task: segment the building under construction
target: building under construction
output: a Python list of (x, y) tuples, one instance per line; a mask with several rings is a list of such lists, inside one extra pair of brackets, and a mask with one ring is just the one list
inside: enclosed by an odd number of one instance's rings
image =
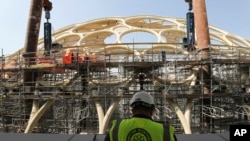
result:
[[(28, 40), (25, 46), (12, 55), (5, 56), (2, 52), (0, 60), (1, 67), (0, 72), (0, 132), (17, 133), (54, 133), (66, 134), (95, 133), (104, 134), (108, 129), (112, 120), (130, 117), (129, 100), (135, 92), (143, 90), (151, 94), (155, 99), (156, 105), (155, 120), (173, 125), (178, 133), (224, 133), (229, 131), (229, 126), (235, 124), (249, 124), (250, 118), (250, 60), (249, 41), (207, 24), (206, 16), (200, 13), (206, 13), (204, 1), (190, 3), (190, 8), (186, 19), (152, 16), (114, 17), (93, 20), (82, 23), (70, 25), (51, 34), (51, 25), (48, 20), (44, 25), (44, 38), (37, 40), (32, 39)], [(139, 33), (146, 38), (150, 35), (149, 42), (127, 41), (123, 39), (133, 33)], [(33, 33), (27, 33), (27, 37), (39, 37)], [(46, 18), (49, 19), (49, 8), (46, 12)], [(35, 23), (30, 21), (30, 28)], [(42, 4), (36, 0), (35, 4)], [(37, 11), (31, 11), (31, 15)], [(42, 7), (38, 13), (42, 11)]]

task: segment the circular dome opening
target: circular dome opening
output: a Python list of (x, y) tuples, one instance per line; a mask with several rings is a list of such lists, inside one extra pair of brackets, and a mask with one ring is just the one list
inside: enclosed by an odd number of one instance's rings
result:
[(156, 36), (150, 33), (146, 32), (133, 32), (129, 33), (123, 36), (121, 40), (122, 43), (134, 43), (132, 42), (137, 43), (149, 43), (150, 41), (150, 43), (154, 42), (153, 43), (157, 42), (157, 40)]
[(153, 46), (148, 43), (157, 43), (157, 37), (154, 35), (150, 33), (146, 32), (141, 32), (141, 31), (139, 32), (132, 32), (125, 35), (121, 38), (121, 42), (124, 43), (141, 43), (143, 44), (139, 44), (133, 45), (133, 48), (148, 48), (150, 45), (150, 47)]
[(106, 37), (104, 41), (106, 45), (107, 44), (111, 44), (115, 43), (116, 39), (116, 36), (112, 34), (112, 35)]

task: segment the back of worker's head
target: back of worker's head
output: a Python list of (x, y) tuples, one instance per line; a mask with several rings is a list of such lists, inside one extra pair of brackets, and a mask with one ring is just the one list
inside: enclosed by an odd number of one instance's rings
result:
[(138, 91), (140, 92), (136, 92), (133, 96), (130, 101), (130, 105), (132, 109), (134, 109), (138, 107), (144, 107), (146, 109), (154, 109), (155, 107), (155, 105), (153, 97), (151, 95), (144, 91)]

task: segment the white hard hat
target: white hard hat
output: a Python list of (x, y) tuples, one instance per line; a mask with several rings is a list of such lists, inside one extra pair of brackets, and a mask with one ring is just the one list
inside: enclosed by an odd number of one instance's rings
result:
[(140, 92), (135, 93), (130, 101), (130, 106), (133, 107), (137, 105), (146, 106), (146, 107), (150, 107), (155, 104), (154, 101), (153, 97), (151, 95), (144, 91), (140, 91)]

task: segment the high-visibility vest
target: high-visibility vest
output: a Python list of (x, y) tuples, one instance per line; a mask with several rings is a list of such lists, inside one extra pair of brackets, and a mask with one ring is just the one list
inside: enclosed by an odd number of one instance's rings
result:
[(156, 122), (149, 119), (143, 118), (134, 117), (129, 119), (124, 119), (120, 121), (114, 120), (112, 124), (112, 126), (109, 132), (110, 141), (175, 141), (174, 134), (174, 127), (161, 124), (161, 123)]

